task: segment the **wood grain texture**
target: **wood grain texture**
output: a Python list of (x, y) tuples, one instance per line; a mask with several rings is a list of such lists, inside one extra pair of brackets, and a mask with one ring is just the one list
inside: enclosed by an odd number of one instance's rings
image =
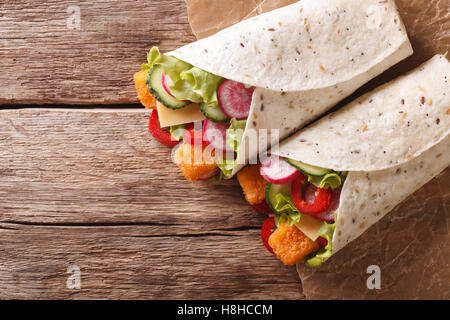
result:
[[(233, 181), (215, 185), (204, 183), (187, 183), (170, 160), (170, 150), (154, 141), (146, 130), (148, 117), (148, 111), (100, 111), (23, 109), (0, 111), (0, 198), (0, 298), (155, 298), (256, 298), (293, 299), (304, 298), (295, 268), (286, 268), (261, 245), (259, 233), (264, 217), (252, 211), (242, 197), (240, 187)], [(81, 268), (81, 290), (66, 289), (67, 267), (73, 263)]]
[[(185, 2), (181, 0), (103, 0), (99, 1), (85, 0), (72, 1), (68, 0), (57, 0), (37, 1), (15, 0), (13, 1), (0, 1), (0, 65), (2, 70), (0, 74), (0, 104), (29, 104), (33, 103), (46, 104), (105, 104), (138, 103), (132, 80), (133, 73), (139, 70), (141, 63), (146, 62), (146, 53), (152, 46), (157, 45), (165, 52), (195, 40), (188, 23)], [(71, 6), (78, 6), (80, 10), (80, 30), (68, 29), (67, 20), (73, 15), (66, 10)]]

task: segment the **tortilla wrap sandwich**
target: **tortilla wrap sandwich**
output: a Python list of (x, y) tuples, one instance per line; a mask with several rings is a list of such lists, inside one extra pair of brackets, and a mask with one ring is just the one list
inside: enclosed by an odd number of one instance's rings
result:
[(249, 166), (237, 174), (248, 202), (255, 201), (258, 189), (260, 198), (264, 198), (274, 215), (263, 224), (262, 239), (267, 248), (288, 266), (304, 261), (308, 266), (318, 266), (359, 236), (405, 199), (450, 165), (450, 63), (444, 55), (437, 55), (418, 68), (364, 95), (353, 102), (296, 133), (271, 150), (271, 156), (263, 158), (261, 166)]
[[(394, 1), (362, 0), (305, 0), (243, 21), (216, 34), (162, 55), (156, 46), (149, 51), (147, 63), (142, 66), (142, 71), (135, 74), (135, 81), (140, 100), (145, 107), (156, 109), (150, 117), (150, 131), (157, 140), (169, 146), (178, 146), (173, 158), (189, 181), (208, 180), (219, 176), (230, 178), (261, 152), (317, 118), (361, 86), (395, 64), (412, 54), (412, 49)], [(198, 127), (192, 123), (203, 121)], [(162, 130), (170, 126), (170, 133)]]

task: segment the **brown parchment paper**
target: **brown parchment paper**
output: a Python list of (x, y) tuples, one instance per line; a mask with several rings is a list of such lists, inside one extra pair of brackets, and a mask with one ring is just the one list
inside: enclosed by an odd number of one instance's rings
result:
[[(411, 196), (361, 236), (335, 255), (322, 266), (318, 268), (311, 268), (299, 265), (297, 269), (301, 279), (304, 293), (308, 299), (450, 299), (450, 167)], [(395, 0), (406, 27), (414, 50), (414, 54), (367, 84), (339, 105), (347, 103), (356, 97), (416, 67), (436, 54), (450, 51), (450, 0)], [(190, 22), (193, 32), (199, 39), (215, 33), (246, 18), (296, 2), (291, 0), (186, 0)], [(368, 272), (368, 267), (376, 264), (380, 269), (380, 289), (368, 289), (367, 282), (374, 271)]]

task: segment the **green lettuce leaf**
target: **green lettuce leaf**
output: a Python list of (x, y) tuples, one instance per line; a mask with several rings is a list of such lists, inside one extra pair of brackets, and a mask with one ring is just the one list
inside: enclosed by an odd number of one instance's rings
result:
[(276, 202), (273, 208), (276, 213), (274, 217), (275, 223), (277, 227), (283, 223), (288, 220), (291, 225), (300, 221), (301, 215), (300, 211), (296, 208), (292, 200), (290, 195), (285, 195), (281, 193), (277, 193), (275, 197)]
[(318, 188), (322, 188), (329, 189), (327, 188), (335, 189), (341, 185), (342, 181), (341, 176), (337, 173), (331, 172), (333, 173), (326, 174), (325, 176), (321, 177), (308, 176), (308, 181), (314, 185)]
[[(242, 140), (243, 133), (246, 125), (246, 120), (237, 120), (233, 118), (230, 122), (230, 126), (226, 132), (226, 143), (236, 152), (238, 152), (240, 144)], [(217, 164), (222, 173), (225, 178), (231, 178), (232, 172), (237, 163), (237, 159), (219, 159)]]
[[(336, 222), (331, 224), (324, 222), (318, 232), (318, 235), (326, 239), (327, 239), (328, 243), (326, 247), (322, 248), (305, 259), (304, 263), (308, 266), (315, 267), (319, 266), (328, 259), (332, 256), (332, 240), (336, 225)], [(335, 212), (335, 221), (337, 220), (336, 218), (337, 212)]]
[(168, 85), (173, 96), (179, 100), (187, 100), (198, 103), (212, 103), (218, 106), (217, 91), (224, 79), (189, 64), (174, 57), (162, 54), (157, 47), (153, 47), (150, 51), (147, 56), (148, 63), (141, 66), (144, 69), (152, 69), (155, 65), (159, 65), (163, 68), (164, 74), (170, 76), (173, 83)]
[(239, 150), (239, 147), (241, 143), (244, 131), (246, 124), (247, 120), (236, 120), (234, 117), (230, 122), (230, 127), (227, 129), (226, 134), (226, 141), (229, 146), (236, 152), (240, 151)]
[(180, 125), (170, 126), (170, 132), (173, 140), (177, 141), (181, 141), (182, 140), (184, 135), (184, 131), (185, 125), (183, 124)]
[(231, 178), (233, 169), (236, 165), (237, 161), (236, 159), (231, 160), (223, 159), (218, 159), (217, 164), (222, 173), (225, 178)]
[(197, 102), (203, 102), (207, 103), (218, 102), (217, 93), (218, 88), (224, 79), (218, 76), (212, 74), (196, 67), (193, 67), (186, 71), (183, 71), (180, 75), (182, 80), (184, 80), (190, 87), (193, 92), (202, 98), (202, 101), (194, 101)]

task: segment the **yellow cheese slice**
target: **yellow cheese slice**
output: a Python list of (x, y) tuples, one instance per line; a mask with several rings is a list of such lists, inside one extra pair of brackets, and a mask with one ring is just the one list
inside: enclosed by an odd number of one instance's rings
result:
[(201, 121), (207, 119), (200, 110), (199, 104), (194, 103), (190, 104), (183, 108), (175, 110), (168, 108), (159, 102), (157, 102), (157, 109), (159, 117), (159, 120), (161, 127), (165, 127), (183, 124), (190, 123), (196, 121)]
[(317, 240), (318, 236), (318, 231), (322, 225), (323, 222), (308, 215), (303, 214), (300, 219), (300, 223), (295, 223), (295, 226), (301, 231), (309, 238), (313, 241)]

